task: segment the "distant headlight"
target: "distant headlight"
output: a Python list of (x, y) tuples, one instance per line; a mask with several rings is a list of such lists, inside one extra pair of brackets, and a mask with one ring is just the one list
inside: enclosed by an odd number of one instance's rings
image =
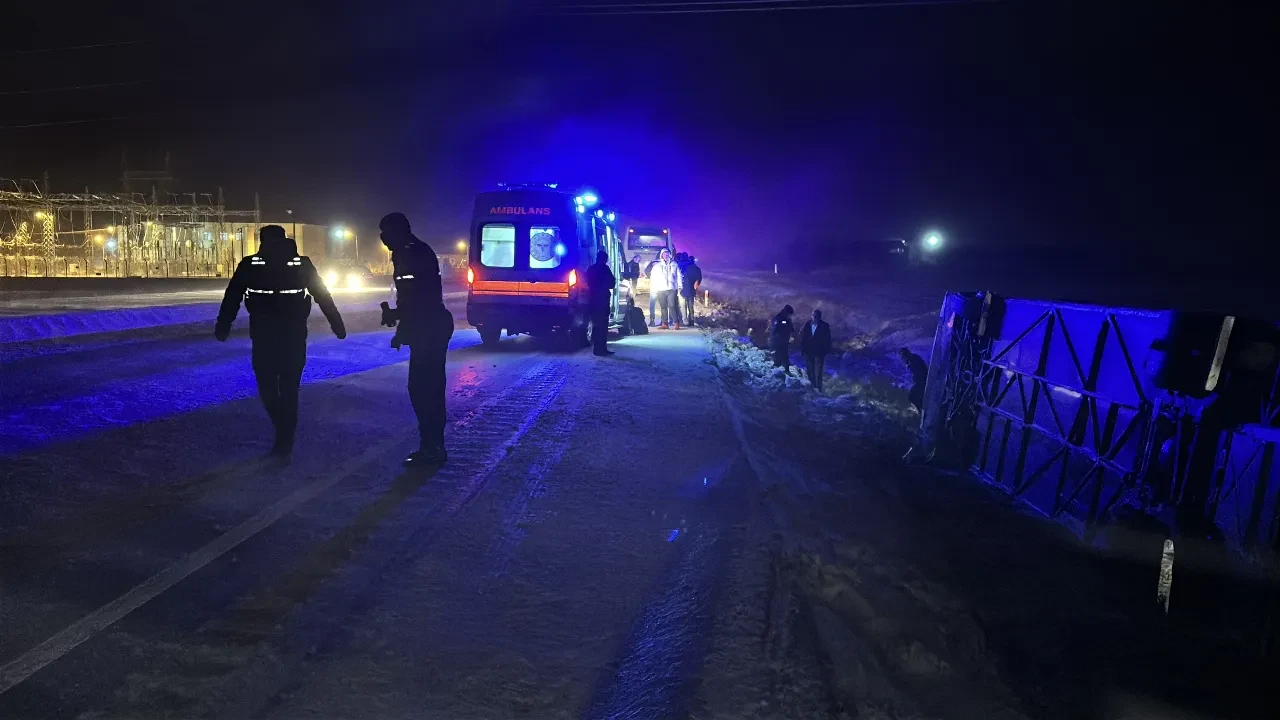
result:
[(324, 279), (327, 286), (331, 288), (336, 288), (340, 277), (337, 271), (329, 271), (324, 275)]
[(363, 286), (363, 278), (358, 274), (353, 273), (348, 275), (347, 280), (347, 286), (351, 289), (361, 289)]

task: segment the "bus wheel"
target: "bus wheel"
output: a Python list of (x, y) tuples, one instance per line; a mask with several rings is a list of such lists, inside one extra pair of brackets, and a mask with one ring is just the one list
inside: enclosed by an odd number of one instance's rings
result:
[(502, 329), (499, 327), (483, 326), (479, 328), (479, 332), (483, 345), (487, 347), (494, 347), (498, 345), (501, 337), (501, 333)]

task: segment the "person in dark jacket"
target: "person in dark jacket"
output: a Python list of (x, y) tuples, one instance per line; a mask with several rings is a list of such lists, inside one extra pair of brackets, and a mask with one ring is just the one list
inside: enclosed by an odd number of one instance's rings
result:
[(381, 240), (391, 252), (396, 293), (396, 308), (383, 307), (383, 325), (396, 328), (391, 347), (410, 346), (408, 392), (419, 426), (420, 448), (406, 457), (405, 464), (411, 466), (439, 465), (447, 460), (444, 437), (447, 415), (445, 403), (446, 383), (445, 369), (448, 346), (454, 329), (454, 318), (443, 303), (442, 280), (438, 257), (430, 247), (414, 236), (405, 215), (397, 212), (386, 215), (380, 222)]
[(899, 355), (907, 367), (912, 379), (912, 385), (909, 392), (909, 400), (918, 411), (922, 411), (925, 390), (928, 374), (928, 363), (919, 355), (906, 348), (900, 348)]
[(298, 255), (296, 243), (286, 237), (282, 226), (268, 225), (259, 230), (260, 247), (256, 254), (246, 257), (239, 263), (227, 287), (216, 321), (214, 334), (217, 340), (226, 342), (242, 300), (250, 316), (250, 334), (252, 345), (252, 366), (261, 400), (276, 431), (271, 455), (286, 459), (291, 456), (297, 424), (299, 389), (306, 358), (307, 322), (313, 296), (339, 340), (347, 337), (344, 324), (330, 293), (309, 258)]
[(686, 255), (686, 263), (683, 269), (682, 277), (681, 298), (682, 310), (685, 323), (691, 326), (695, 325), (696, 292), (702, 281), (702, 275), (701, 270), (696, 263), (696, 258)]
[(822, 320), (822, 311), (814, 308), (811, 320), (801, 329), (801, 350), (805, 360), (808, 379), (814, 388), (821, 391), (825, 372), (825, 356), (830, 353), (832, 344), (830, 327), (828, 323)]
[(791, 338), (794, 334), (794, 309), (788, 303), (773, 319), (770, 335), (770, 346), (774, 353), (774, 362), (788, 374), (790, 369), (790, 360), (789, 355)]
[(640, 263), (641, 259), (639, 254), (634, 254), (630, 262), (626, 263), (623, 279), (630, 281), (634, 292), (635, 284), (639, 280), (641, 268)]
[(606, 356), (612, 354), (607, 348), (608, 320), (609, 322), (611, 294), (616, 284), (616, 279), (608, 264), (608, 253), (600, 250), (596, 257), (596, 262), (588, 268), (586, 275), (588, 295), (588, 307), (591, 324), (591, 339), (594, 347), (593, 352), (596, 356)]

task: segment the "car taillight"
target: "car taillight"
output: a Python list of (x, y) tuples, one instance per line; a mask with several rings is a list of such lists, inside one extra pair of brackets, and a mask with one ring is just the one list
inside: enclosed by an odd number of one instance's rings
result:
[(577, 284), (577, 278), (576, 269), (571, 269), (568, 278), (568, 284), (571, 288)]
[(467, 282), (469, 285), (474, 283), (475, 279), (475, 274), (472, 268), (468, 267), (467, 272)]

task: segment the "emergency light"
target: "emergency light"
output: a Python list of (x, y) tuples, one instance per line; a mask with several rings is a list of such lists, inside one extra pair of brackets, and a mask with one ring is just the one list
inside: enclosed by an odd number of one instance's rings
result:
[(576, 269), (571, 269), (568, 278), (568, 283), (569, 287), (574, 287), (577, 283), (577, 278)]
[(473, 284), (475, 280), (475, 276), (474, 269), (468, 266), (467, 273), (467, 281), (468, 285)]

